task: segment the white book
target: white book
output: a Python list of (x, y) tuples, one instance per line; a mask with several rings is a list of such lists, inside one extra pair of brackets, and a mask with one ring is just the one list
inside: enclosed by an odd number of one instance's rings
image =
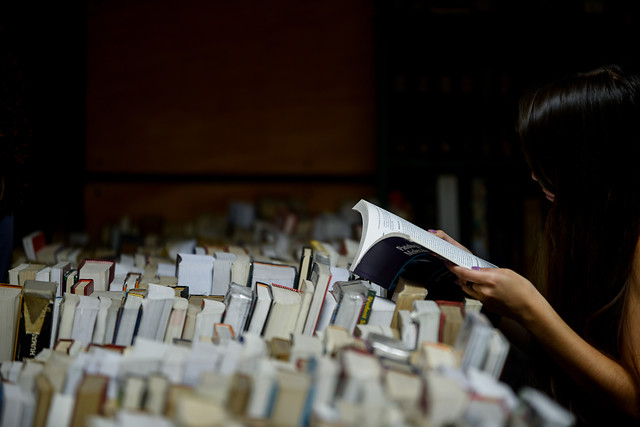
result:
[(477, 312), (470, 312), (465, 315), (463, 324), (455, 343), (454, 348), (463, 353), (461, 368), (465, 371), (472, 367), (476, 369), (481, 370), (488, 349), (490, 338), (493, 333), (494, 328), (490, 322), (484, 314)]
[(330, 269), (331, 274), (331, 278), (328, 287), (328, 291), (332, 290), (334, 286), (337, 282), (341, 282), (348, 281), (351, 276), (351, 272), (345, 267), (331, 266)]
[(214, 339), (214, 325), (221, 322), (225, 307), (223, 302), (210, 299), (203, 299), (202, 310), (196, 315), (194, 332), (193, 337), (193, 341), (200, 341), (202, 337)]
[(186, 315), (189, 304), (188, 299), (180, 297), (175, 297), (168, 323), (165, 333), (164, 340), (167, 343), (173, 343), (173, 339), (181, 339), (185, 323)]
[(417, 300), (412, 303), (412, 317), (418, 326), (417, 346), (421, 345), (424, 341), (435, 342), (439, 342), (439, 335), (441, 318), (442, 314), (440, 308), (436, 302), (432, 300)]
[(330, 266), (328, 260), (324, 258), (319, 254), (315, 254), (312, 263), (312, 267), (310, 275), (310, 279), (314, 286), (314, 291), (313, 296), (303, 331), (304, 334), (309, 335), (313, 335), (315, 332), (325, 299), (327, 295), (328, 287), (331, 277)]
[(64, 276), (67, 271), (71, 269), (71, 264), (67, 261), (59, 261), (51, 267), (50, 276), (50, 281), (57, 283), (58, 288), (57, 289), (57, 296), (62, 296), (62, 286), (64, 283)]
[(393, 319), (396, 304), (391, 300), (380, 296), (376, 296), (371, 307), (371, 311), (369, 319), (367, 324), (371, 325), (390, 326)]
[(325, 296), (321, 310), (320, 314), (316, 323), (315, 334), (323, 333), (331, 324), (332, 317), (337, 307), (337, 301), (332, 291), (328, 291)]
[(214, 252), (213, 277), (212, 282), (211, 295), (220, 295), (218, 296), (226, 295), (230, 285), (232, 282), (231, 273), (232, 265), (236, 258), (235, 254), (228, 252), (216, 251), (218, 252)]
[(333, 293), (336, 298), (337, 304), (334, 310), (333, 317), (331, 321), (332, 325), (341, 327), (348, 331), (352, 334), (361, 317), (364, 306), (368, 296), (369, 288), (361, 281), (337, 281), (334, 286)]
[(409, 310), (398, 310), (397, 314), (398, 316), (398, 327), (401, 341), (410, 349), (415, 349), (417, 344), (418, 336), (418, 325), (414, 321)]
[(509, 426), (522, 427), (534, 425), (561, 427), (567, 427), (575, 425), (576, 421), (575, 415), (545, 394), (535, 389), (528, 386), (524, 386), (518, 392), (518, 405), (513, 411)]
[(254, 261), (252, 264), (252, 271), (251, 288), (254, 290), (257, 282), (270, 284), (275, 283), (279, 285), (294, 288), (297, 274), (297, 269), (291, 265), (266, 262), (262, 262)]
[(265, 357), (258, 360), (258, 366), (252, 376), (253, 380), (252, 388), (246, 410), (246, 416), (251, 419), (266, 419), (269, 415), (272, 398), (277, 391), (276, 377), (277, 369), (273, 360)]
[(327, 355), (323, 355), (316, 359), (316, 363), (312, 372), (313, 380), (315, 391), (313, 403), (313, 407), (317, 408), (321, 406), (328, 406), (332, 404), (337, 391), (341, 369), (338, 359)]
[(109, 309), (112, 303), (112, 299), (108, 297), (96, 295), (100, 302), (99, 301), (98, 313), (96, 319), (93, 335), (91, 342), (98, 345), (103, 345), (105, 342), (105, 336), (107, 317)]
[(162, 262), (158, 262), (156, 269), (156, 276), (159, 277), (165, 277), (176, 276), (176, 267), (175, 263)]
[(510, 349), (510, 345), (509, 342), (500, 330), (494, 327), (490, 336), (485, 360), (482, 365), (482, 370), (496, 379), (500, 377)]
[(341, 355), (342, 373), (342, 379), (338, 397), (346, 402), (353, 403), (360, 402), (365, 393), (365, 389), (369, 387), (374, 383), (378, 383), (382, 372), (382, 366), (378, 358), (371, 353), (365, 353), (357, 350), (349, 349), (344, 349)]
[(111, 297), (111, 304), (108, 310), (106, 319), (105, 323), (104, 344), (114, 344), (114, 335), (117, 322), (122, 304), (123, 298), (117, 298)]
[(470, 369), (466, 374), (467, 386), (471, 398), (464, 415), (465, 421), (470, 425), (499, 425), (504, 426), (508, 425), (509, 419), (513, 410), (517, 404), (517, 396), (509, 385), (501, 382), (488, 373), (474, 369)]
[(9, 284), (13, 285), (18, 286), (20, 285), (19, 278), (19, 273), (30, 265), (29, 263), (22, 263), (8, 270), (9, 276)]
[(51, 267), (49, 266), (45, 266), (45, 267), (35, 273), (35, 280), (39, 281), (50, 282), (51, 274)]
[(175, 297), (175, 291), (169, 287), (150, 283), (147, 287), (147, 292), (142, 301), (142, 315), (139, 326), (137, 337), (147, 338), (158, 341), (163, 341), (169, 318), (173, 305)]
[(224, 300), (225, 306), (225, 310), (223, 318), (223, 322), (232, 327), (235, 337), (241, 336), (248, 321), (253, 300), (253, 292), (251, 288), (247, 286), (240, 285), (236, 283), (231, 283), (228, 287)]
[(177, 254), (177, 277), (179, 286), (189, 286), (189, 291), (191, 295), (210, 295), (213, 277), (213, 273), (214, 257), (210, 255), (199, 255), (183, 253)]
[(255, 291), (256, 295), (247, 331), (254, 334), (261, 335), (272, 304), (272, 298), (270, 286), (263, 283), (257, 283)]
[(323, 355), (324, 349), (324, 344), (322, 339), (318, 336), (310, 336), (299, 333), (291, 333), (291, 351), (289, 360), (294, 366), (298, 366), (298, 361), (305, 361), (311, 358), (317, 359)]
[(461, 383), (460, 379), (447, 374), (448, 370), (432, 370), (427, 372), (424, 376), (426, 380), (427, 395), (430, 396), (430, 410), (427, 416), (428, 425), (436, 425), (441, 426), (459, 423), (469, 403), (469, 397), (468, 392)]
[(51, 338), (49, 348), (53, 349), (57, 340), (58, 330), (61, 318), (60, 313), (61, 315), (61, 308), (63, 300), (63, 297), (59, 296), (55, 296), (52, 312), (52, 325)]
[(46, 427), (71, 426), (72, 417), (75, 401), (75, 396), (61, 393), (55, 393), (50, 404), (47, 419)]
[(5, 426), (22, 426), (22, 420), (24, 416), (25, 409), (23, 391), (19, 385), (8, 382), (2, 382), (2, 411), (0, 414), (0, 425)]
[(80, 300), (80, 295), (68, 293), (65, 293), (62, 304), (61, 309), (60, 321), (59, 323), (58, 340), (63, 339), (71, 339), (76, 307)]
[(72, 339), (81, 343), (83, 347), (87, 347), (91, 342), (99, 308), (100, 300), (96, 297), (91, 296), (79, 295), (79, 301), (76, 307), (71, 336)]
[(139, 321), (140, 311), (142, 304), (143, 296), (133, 292), (128, 292), (119, 315), (119, 319), (114, 332), (114, 344), (121, 346), (130, 346), (133, 342), (136, 326)]

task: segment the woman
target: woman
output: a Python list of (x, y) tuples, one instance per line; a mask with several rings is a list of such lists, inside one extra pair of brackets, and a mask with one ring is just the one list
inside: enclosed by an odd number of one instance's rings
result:
[[(577, 415), (580, 422), (592, 425), (640, 424), (640, 206), (640, 77), (626, 74), (619, 66), (609, 66), (589, 72), (573, 75), (544, 86), (522, 100), (518, 128), (524, 152), (533, 174), (552, 204), (547, 216), (544, 244), (540, 251), (541, 267), (536, 285), (508, 268), (471, 270), (451, 265), (450, 270), (457, 275), (464, 291), (484, 303), (485, 307), (517, 322), (528, 332), (533, 344), (543, 351), (537, 361), (544, 372), (550, 374), (548, 393)], [(453, 242), (445, 233), (438, 231), (440, 237)]]

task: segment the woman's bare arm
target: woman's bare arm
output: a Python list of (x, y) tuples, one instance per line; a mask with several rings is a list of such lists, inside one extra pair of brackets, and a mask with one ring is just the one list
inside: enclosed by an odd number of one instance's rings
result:
[[(627, 369), (621, 364), (605, 355), (589, 344), (570, 328), (532, 284), (528, 280), (509, 269), (490, 269), (472, 270), (450, 264), (449, 268), (459, 277), (464, 290), (484, 303), (490, 309), (515, 320), (531, 333), (545, 350), (572, 379), (596, 398), (609, 401), (633, 417), (640, 419), (640, 379), (636, 371)], [(640, 348), (633, 353), (637, 354)]]

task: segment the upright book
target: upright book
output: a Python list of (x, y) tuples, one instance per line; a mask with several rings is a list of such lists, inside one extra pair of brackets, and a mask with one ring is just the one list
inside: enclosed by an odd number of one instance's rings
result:
[(496, 266), (448, 242), (400, 217), (377, 206), (365, 200), (361, 200), (352, 208), (361, 214), (362, 220), (362, 233), (360, 243), (351, 265), (350, 270), (359, 276), (387, 289), (391, 288), (405, 265), (414, 258), (423, 257), (429, 257), (441, 260), (447, 260), (463, 267), (470, 268), (475, 266), (489, 268)]
[(0, 363), (13, 360), (15, 353), (17, 334), (21, 311), (22, 291), (23, 287), (4, 284), (0, 284)]
[(16, 360), (22, 360), (35, 357), (43, 348), (48, 348), (50, 344), (53, 320), (53, 309), (57, 284), (52, 282), (41, 282), (33, 280), (27, 280), (24, 285), (23, 296), (23, 304), (18, 333), (18, 337), (16, 353)]

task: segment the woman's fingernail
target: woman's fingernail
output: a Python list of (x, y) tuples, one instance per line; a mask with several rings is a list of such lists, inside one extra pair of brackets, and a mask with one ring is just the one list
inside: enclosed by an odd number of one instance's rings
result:
[(477, 266), (473, 266), (472, 269), (475, 270), (481, 270), (481, 267)]
[(427, 231), (433, 234), (436, 234), (437, 232), (437, 230), (433, 229), (428, 229)]

